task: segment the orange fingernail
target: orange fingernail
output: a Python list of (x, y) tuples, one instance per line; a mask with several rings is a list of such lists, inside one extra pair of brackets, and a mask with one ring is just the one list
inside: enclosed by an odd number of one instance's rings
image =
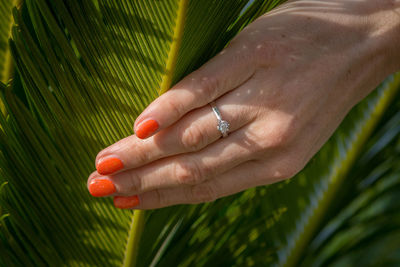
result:
[(157, 122), (154, 120), (147, 120), (141, 123), (140, 123), (135, 132), (137, 137), (141, 139), (144, 139), (150, 136), (157, 130), (159, 126)]
[(101, 197), (110, 195), (116, 192), (116, 189), (112, 181), (111, 181), (107, 179), (93, 179), (89, 185), (89, 191), (92, 196), (97, 197)]
[(100, 161), (98, 165), (96, 166), (98, 173), (102, 175), (106, 175), (111, 174), (123, 168), (123, 164), (121, 160), (117, 158), (107, 158), (105, 159)]
[(132, 208), (140, 204), (140, 201), (137, 195), (133, 196), (129, 196), (129, 197), (118, 196), (114, 197), (114, 206), (117, 208), (123, 209), (127, 209)]

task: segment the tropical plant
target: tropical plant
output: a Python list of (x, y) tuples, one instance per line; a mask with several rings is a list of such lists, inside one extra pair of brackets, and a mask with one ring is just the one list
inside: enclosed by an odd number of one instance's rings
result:
[[(0, 92), (3, 108), (0, 120), (0, 266), (7, 266), (227, 266), (304, 265), (351, 264), (363, 257), (363, 250), (370, 252), (370, 259), (363, 258), (366, 263), (399, 263), (398, 225), (400, 216), (391, 212), (396, 209), (400, 179), (396, 176), (399, 146), (396, 139), (399, 135), (399, 74), (392, 75), (372, 94), (352, 110), (335, 134), (301, 173), (292, 179), (275, 185), (248, 190), (239, 194), (202, 205), (184, 205), (146, 212), (121, 211), (114, 208), (109, 198), (94, 199), (87, 192), (86, 179), (94, 169), (94, 158), (101, 149), (132, 133), (131, 127), (135, 118), (147, 104), (181, 78), (195, 69), (223, 48), (235, 34), (255, 18), (284, 1), (256, 0), (247, 6), (248, 1), (190, 0), (135, 1), (121, 0), (74, 1), (58, 0), (27, 0), (22, 4), (8, 0), (0, 2)], [(373, 257), (382, 242), (392, 244), (385, 257)]]

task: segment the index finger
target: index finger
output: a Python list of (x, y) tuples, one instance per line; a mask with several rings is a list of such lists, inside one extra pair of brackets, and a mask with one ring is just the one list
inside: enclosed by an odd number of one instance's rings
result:
[(213, 101), (222, 95), (246, 82), (252, 76), (255, 71), (255, 67), (253, 63), (253, 54), (251, 49), (245, 45), (237, 43), (230, 46), (209, 61), (197, 70), (191, 73), (165, 93), (152, 102), (142, 113), (135, 122), (134, 129), (137, 137), (144, 139), (149, 137), (156, 132), (173, 124), (189, 111), (203, 106)]

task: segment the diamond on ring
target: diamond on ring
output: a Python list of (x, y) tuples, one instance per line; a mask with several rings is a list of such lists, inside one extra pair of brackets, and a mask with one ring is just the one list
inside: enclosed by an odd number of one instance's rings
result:
[(215, 102), (211, 102), (210, 104), (215, 115), (216, 115), (218, 122), (217, 128), (221, 133), (223, 137), (227, 137), (228, 136), (229, 128), (230, 124), (226, 121), (222, 119), (219, 109), (216, 106)]
[(222, 137), (226, 137), (228, 134), (229, 130), (229, 126), (230, 126), (228, 122), (224, 120), (218, 120), (218, 124), (217, 128), (221, 133), (224, 136)]

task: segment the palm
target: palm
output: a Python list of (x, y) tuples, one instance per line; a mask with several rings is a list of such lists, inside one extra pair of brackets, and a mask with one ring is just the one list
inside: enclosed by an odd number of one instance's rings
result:
[[(397, 92), (400, 77), (394, 76), (350, 114), (337, 132), (304, 171), (290, 181), (267, 187), (255, 189), (205, 205), (174, 207), (146, 213), (120, 211), (111, 206), (109, 199), (94, 199), (87, 193), (85, 179), (92, 170), (95, 156), (100, 149), (130, 134), (135, 117), (154, 98), (225, 46), (233, 35), (256, 16), (283, 1), (255, 1), (251, 7), (240, 19), (236, 20), (247, 1), (187, 1), (153, 1), (129, 2), (99, 1), (95, 3), (72, 1), (27, 1), (15, 14), (15, 25), (12, 32), (12, 42), (7, 47), (8, 27), (1, 26), (0, 61), (6, 62), (8, 47), (12, 52), (16, 69), (13, 81), (6, 85), (1, 84), (2, 99), (6, 110), (0, 120), (1, 127), (0, 182), (6, 182), (1, 191), (0, 258), (1, 265), (12, 266), (72, 265), (116, 266), (126, 264), (171, 266), (212, 265), (256, 265), (273, 263), (294, 265), (302, 260), (303, 264), (333, 262), (346, 253), (336, 254), (331, 252), (336, 237), (331, 233), (325, 239), (316, 234), (335, 215), (330, 207), (335, 201), (335, 195), (349, 173), (360, 178), (353, 181), (363, 184), (370, 170), (382, 168), (392, 171), (397, 158), (396, 149), (387, 142), (379, 147), (381, 140), (393, 141), (378, 132), (367, 142), (376, 125), (398, 117), (392, 110), (383, 116), (384, 112)], [(386, 195), (396, 190), (372, 190), (386, 180), (392, 189), (399, 182), (388, 171), (379, 173), (380, 181), (368, 184), (373, 196)], [(10, 24), (10, 1), (0, 3), (1, 19)], [(344, 225), (336, 231), (351, 231), (353, 216), (333, 219)], [(10, 64), (4, 64), (1, 79), (6, 82)], [(398, 129), (389, 127), (386, 131), (397, 137)], [(344, 197), (352, 199), (358, 196), (350, 190)], [(365, 166), (362, 173), (357, 173), (353, 166)], [(387, 162), (381, 157), (388, 154), (392, 160)], [(358, 155), (368, 151), (362, 159), (357, 161)], [(349, 205), (344, 211), (354, 212)], [(361, 212), (365, 206), (361, 205), (357, 210)]]

